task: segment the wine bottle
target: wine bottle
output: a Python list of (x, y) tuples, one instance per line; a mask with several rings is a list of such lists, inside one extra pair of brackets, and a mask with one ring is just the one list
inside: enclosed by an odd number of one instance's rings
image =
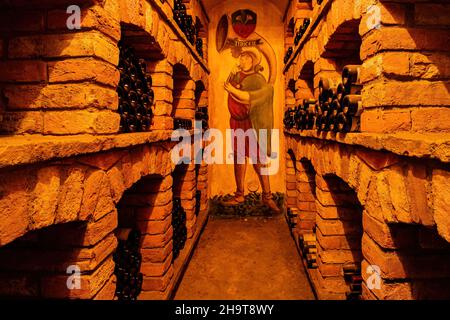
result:
[(354, 84), (359, 84), (360, 74), (360, 66), (358, 65), (348, 65), (343, 68), (342, 75), (342, 82), (345, 87), (349, 87)]
[(358, 117), (362, 114), (363, 110), (362, 105), (362, 100), (360, 95), (346, 95), (343, 99), (343, 112), (349, 116)]

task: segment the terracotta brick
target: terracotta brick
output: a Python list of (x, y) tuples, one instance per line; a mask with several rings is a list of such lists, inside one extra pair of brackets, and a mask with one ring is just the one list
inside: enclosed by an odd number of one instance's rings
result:
[(163, 263), (156, 263), (148, 262), (142, 263), (141, 268), (141, 274), (142, 272), (145, 277), (162, 277), (169, 269), (172, 265), (172, 254), (170, 254)]
[(432, 210), (429, 206), (428, 199), (429, 198), (428, 193), (431, 188), (431, 186), (428, 180), (428, 175), (426, 166), (419, 164), (414, 165), (412, 164), (408, 166), (406, 182), (407, 191), (409, 196), (409, 200), (411, 205), (411, 214), (414, 220), (426, 226), (431, 227), (435, 226)]
[(164, 87), (154, 87), (153, 90), (155, 94), (155, 97), (156, 101), (164, 101), (170, 103), (174, 102), (173, 101), (172, 90), (169, 89)]
[(6, 112), (2, 114), (1, 121), (0, 132), (10, 134), (39, 133), (43, 133), (44, 122), (43, 119), (43, 114), (39, 111), (31, 111), (27, 112)]
[(17, 37), (10, 40), (8, 58), (27, 58), (44, 57), (48, 58), (69, 57), (78, 57), (93, 56), (109, 62), (114, 65), (118, 65), (119, 53), (117, 45), (107, 37), (96, 31), (62, 34), (55, 34)]
[(393, 133), (401, 131), (410, 131), (412, 126), (411, 113), (409, 110), (381, 111), (382, 110), (365, 110), (361, 117), (361, 132), (388, 133)]
[(323, 205), (324, 206), (354, 206), (358, 203), (356, 203), (357, 199), (355, 199), (355, 195), (351, 193), (347, 193), (339, 192), (341, 193), (323, 191), (319, 188), (317, 188), (316, 196), (319, 203)]
[(411, 111), (412, 131), (417, 132), (450, 132), (450, 112), (449, 108), (443, 107), (441, 108), (416, 108)]
[[(316, 210), (316, 206), (315, 203), (309, 202), (302, 202), (298, 203), (298, 208), (301, 210), (308, 211), (312, 211)], [(288, 200), (288, 204), (291, 205), (297, 205), (297, 199), (295, 198), (289, 198)]]
[(44, 112), (44, 124), (43, 133), (53, 135), (67, 135), (92, 133), (101, 134), (119, 133), (120, 116), (117, 112), (109, 111), (97, 111), (93, 112), (87, 111), (53, 111), (51, 112)]
[(363, 214), (363, 222), (364, 232), (368, 234), (372, 240), (373, 240), (381, 247), (388, 249), (396, 249), (417, 248), (417, 231), (414, 227), (405, 225), (393, 225), (389, 226), (384, 222), (379, 221), (367, 214)]
[(346, 250), (357, 250), (361, 248), (361, 235), (348, 235), (348, 234), (340, 236), (341, 235), (324, 236), (319, 228), (316, 229), (317, 240), (320, 244), (321, 247), (325, 250), (337, 250), (341, 249)]
[(409, 62), (410, 64), (410, 75), (416, 78), (429, 79), (447, 79), (450, 75), (450, 58), (447, 54), (443, 53), (435, 52), (414, 52), (410, 54)]
[(174, 273), (172, 266), (163, 276), (156, 277), (152, 277), (146, 276), (145, 275), (142, 287), (143, 291), (159, 291), (163, 292), (168, 288), (171, 283)]
[(171, 90), (173, 90), (173, 79), (171, 75), (171, 74), (164, 72), (154, 72), (152, 73), (151, 73), (153, 85), (155, 87), (165, 87)]
[(158, 117), (154, 117), (153, 122), (151, 128), (151, 130), (173, 130), (173, 124), (174, 126), (173, 119), (170, 117), (166, 117), (156, 116)]
[(352, 264), (359, 261), (362, 261), (362, 255), (360, 251), (358, 250), (320, 250), (319, 255), (323, 263), (331, 263), (348, 264)]
[(48, 232), (42, 235), (42, 244), (54, 244), (54, 239), (58, 239), (58, 245), (63, 246), (92, 246), (97, 244), (117, 228), (118, 221), (117, 212), (115, 211), (105, 216), (97, 221), (86, 223), (71, 225), (62, 225), (51, 232)]
[(124, 205), (141, 206), (147, 206), (145, 205), (154, 206), (161, 206), (169, 204), (172, 200), (172, 194), (171, 190), (157, 193), (141, 194), (128, 194), (124, 197), (122, 201)]
[(161, 235), (146, 235), (143, 237), (141, 247), (144, 249), (161, 248), (166, 247), (167, 243), (171, 242), (173, 234), (173, 228), (171, 227), (165, 234)]
[(27, 191), (28, 181), (32, 173), (29, 171), (23, 171), (19, 172), (15, 171), (11, 171), (11, 172), (0, 174), (0, 191), (3, 195), (0, 199), (0, 211), (1, 215), (0, 224), (0, 245), (4, 245), (23, 235), (30, 228), (30, 219), (28, 209), (28, 205), (32, 200), (30, 195)]
[(441, 278), (445, 278), (449, 276), (450, 272), (447, 267), (450, 260), (450, 257), (431, 253), (427, 254), (418, 252), (414, 253), (410, 251), (394, 251), (390, 250), (386, 251), (381, 248), (368, 236), (364, 234), (362, 244), (362, 249), (365, 259), (371, 264), (379, 266), (381, 270), (381, 275), (383, 279), (420, 279)]
[(142, 255), (142, 261), (144, 262), (159, 263), (166, 261), (167, 257), (172, 253), (173, 247), (173, 243), (169, 241), (164, 248), (160, 248), (146, 249), (142, 248), (140, 251)]
[(113, 275), (100, 290), (93, 299), (95, 300), (104, 301), (108, 301), (113, 300), (115, 296), (116, 286), (116, 279), (115, 275)]
[[(119, 21), (101, 6), (95, 5), (81, 11), (81, 28), (86, 30), (93, 29), (98, 30), (105, 34), (117, 40), (120, 40), (120, 26)], [(47, 19), (47, 28), (50, 30), (67, 30), (66, 22), (69, 15), (67, 14), (65, 10), (52, 10), (48, 12)]]
[(446, 50), (447, 35), (445, 30), (439, 30), (416, 28), (388, 27), (385, 26), (374, 32), (372, 32), (365, 37), (361, 47), (361, 57), (363, 60), (372, 55), (378, 52), (386, 50)]
[(7, 86), (3, 92), (8, 100), (9, 98), (8, 109), (13, 110), (50, 109), (55, 108), (80, 109), (91, 108), (117, 110), (118, 102), (117, 94), (114, 90), (101, 87), (94, 84), (61, 84), (42, 86), (44, 85), (21, 85)]
[(150, 234), (148, 235), (157, 234), (164, 234), (169, 228), (172, 224), (172, 220), (171, 215), (164, 220), (160, 221), (142, 221), (138, 222), (138, 227), (140, 230), (142, 234)]
[(171, 202), (170, 204), (162, 206), (153, 206), (141, 207), (136, 209), (136, 217), (139, 221), (158, 220), (164, 220), (167, 216), (171, 214), (173, 206)]
[(342, 277), (343, 273), (343, 269), (342, 271), (343, 265), (341, 264), (327, 264), (323, 263), (321, 259), (317, 257), (317, 262), (318, 268), (322, 277)]
[[(378, 299), (383, 300), (409, 300), (414, 299), (411, 290), (411, 282), (386, 282), (381, 279), (381, 285), (379, 289), (375, 288), (369, 291)], [(365, 284), (368, 280), (372, 275), (362, 271), (362, 276)], [(362, 263), (362, 270), (366, 270), (370, 263), (364, 260)]]
[(103, 263), (100, 267), (91, 274), (84, 275), (83, 273), (80, 277), (81, 283), (81, 289), (68, 290), (67, 285), (68, 275), (61, 276), (59, 275), (42, 277), (40, 282), (41, 292), (44, 297), (57, 299), (66, 298), (77, 299), (75, 298), (84, 299), (92, 299), (112, 276), (114, 271), (114, 263), (111, 258)]
[(50, 62), (48, 64), (48, 71), (49, 83), (61, 83), (70, 82), (91, 81), (107, 85), (116, 88), (119, 81), (120, 75), (116, 67), (106, 62), (90, 58), (81, 58), (79, 59), (68, 59), (60, 61)]
[(450, 221), (448, 218), (448, 210), (450, 203), (449, 187), (450, 179), (450, 172), (444, 170), (434, 169), (432, 175), (432, 183), (433, 205), (434, 218), (436, 222), (438, 231), (441, 236), (446, 240), (450, 242)]
[(357, 236), (362, 234), (361, 217), (355, 217), (354, 221), (325, 220), (324, 220), (319, 215), (316, 220), (317, 226), (321, 231), (323, 235), (330, 236), (334, 235)]
[(328, 292), (335, 293), (344, 293), (348, 291), (348, 288), (343, 278), (341, 277), (323, 277), (320, 272), (317, 273), (318, 277), (317, 278), (319, 286), (324, 289)]

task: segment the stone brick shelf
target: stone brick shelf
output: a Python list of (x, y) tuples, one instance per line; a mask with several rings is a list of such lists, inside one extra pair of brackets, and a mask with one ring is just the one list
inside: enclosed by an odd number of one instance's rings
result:
[(285, 64), (283, 72), (286, 73), (290, 68), (292, 66), (298, 55), (302, 50), (306, 42), (308, 42), (315, 29), (319, 23), (322, 18), (329, 8), (333, 0), (324, 0), (321, 5), (315, 8), (314, 9), (312, 14), (310, 26), (308, 27), (307, 31), (303, 36), (301, 40), (298, 45), (294, 48), (294, 52), (288, 62)]
[(0, 168), (29, 164), (56, 159), (61, 159), (77, 155), (93, 153), (119, 148), (123, 148), (161, 141), (165, 141), (170, 139), (172, 131), (168, 130), (161, 130), (152, 132), (103, 136), (82, 135), (72, 136), (45, 136), (37, 135), (0, 137)]
[(315, 130), (300, 131), (295, 129), (285, 130), (286, 134), (300, 137), (327, 140), (349, 145), (357, 145), (376, 150), (382, 150), (389, 151), (395, 154), (404, 156), (426, 158), (436, 159), (446, 163), (450, 162), (450, 134), (443, 133), (435, 134), (403, 133), (391, 134), (361, 133), (357, 133), (339, 134), (328, 132), (319, 133)]
[(193, 45), (188, 41), (186, 37), (182, 31), (178, 26), (173, 19), (171, 15), (171, 9), (167, 2), (165, 5), (167, 6), (162, 5), (159, 1), (148, 1), (154, 4), (158, 11), (165, 19), (168, 24), (172, 29), (177, 36), (189, 50), (195, 59), (201, 66), (205, 72), (210, 73), (208, 66), (207, 68), (207, 63), (196, 51)]

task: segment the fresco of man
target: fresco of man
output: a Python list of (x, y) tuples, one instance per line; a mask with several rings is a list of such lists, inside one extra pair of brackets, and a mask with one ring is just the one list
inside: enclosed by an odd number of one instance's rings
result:
[[(267, 162), (267, 156), (271, 156), (271, 137), (274, 124), (274, 116), (273, 105), (274, 89), (260, 72), (264, 69), (261, 65), (262, 57), (261, 52), (256, 48), (251, 47), (243, 49), (239, 56), (239, 63), (238, 70), (231, 73), (229, 79), (224, 85), (225, 89), (229, 94), (228, 101), (228, 107), (231, 115), (230, 124), (230, 128), (235, 132), (240, 129), (245, 132), (254, 129), (253, 134), (246, 135), (244, 148), (239, 148), (238, 144), (239, 140), (236, 134), (232, 135), (232, 142), (233, 146), (235, 179), (237, 188), (234, 198), (224, 203), (224, 205), (233, 206), (241, 204), (245, 201), (244, 194), (245, 176), (249, 156), (253, 161), (253, 165), (262, 187), (263, 194), (262, 199), (264, 204), (270, 208), (274, 213), (279, 213), (280, 211), (272, 197), (270, 185), (269, 176), (262, 174), (262, 170)], [(265, 130), (267, 137), (261, 142), (260, 130)], [(256, 145), (256, 148), (251, 148), (252, 145)], [(246, 159), (241, 162), (240, 159)]]

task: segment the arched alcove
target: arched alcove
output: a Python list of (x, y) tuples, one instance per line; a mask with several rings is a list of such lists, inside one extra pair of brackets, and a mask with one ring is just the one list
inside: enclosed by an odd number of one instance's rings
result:
[(338, 176), (331, 175), (316, 175), (317, 195), (316, 206), (317, 210), (316, 225), (316, 232), (318, 248), (318, 282), (320, 287), (319, 291), (323, 291), (323, 296), (328, 298), (345, 299), (359, 299), (362, 291), (361, 264), (362, 260), (361, 241), (363, 232), (362, 217), (363, 209), (354, 190)]

